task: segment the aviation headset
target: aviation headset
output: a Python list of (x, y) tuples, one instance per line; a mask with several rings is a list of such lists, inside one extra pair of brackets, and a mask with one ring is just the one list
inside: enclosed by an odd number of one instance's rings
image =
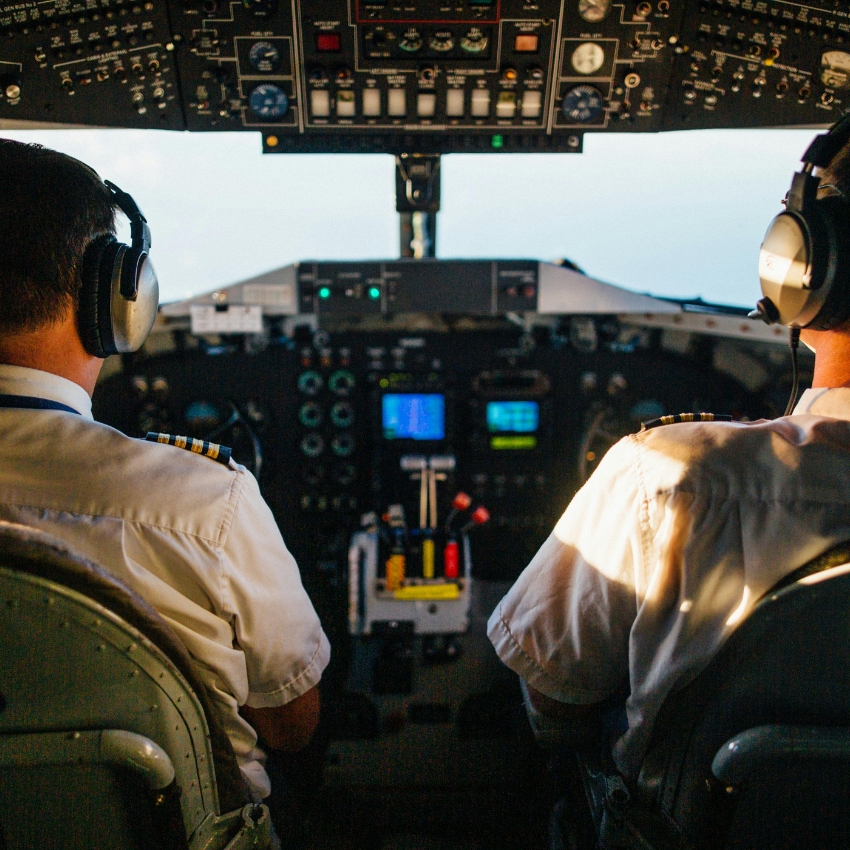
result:
[(86, 352), (103, 359), (112, 354), (134, 352), (142, 346), (155, 321), (159, 297), (157, 277), (149, 256), (151, 235), (146, 219), (131, 196), (109, 181), (103, 181), (111, 193), (114, 204), (125, 213), (131, 224), (131, 246), (120, 242), (111, 234), (99, 235), (87, 247), (83, 256), (82, 284), (79, 296), (78, 329)]
[[(850, 319), (850, 200), (834, 185), (821, 183), (821, 178), (813, 175), (813, 168), (826, 168), (850, 139), (850, 114), (834, 124), (827, 133), (816, 136), (801, 159), (805, 166), (795, 175), (785, 201), (786, 209), (774, 218), (768, 228), (760, 250), (759, 273), (763, 297), (750, 317), (762, 319), (769, 324), (779, 323), (793, 329), (808, 328), (827, 331)], [(833, 194), (817, 199), (817, 192), (824, 187), (832, 190)]]

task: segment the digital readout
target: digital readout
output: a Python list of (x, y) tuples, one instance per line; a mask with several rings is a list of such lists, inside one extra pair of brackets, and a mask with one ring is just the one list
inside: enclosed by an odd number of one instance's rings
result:
[(402, 439), (420, 440), (424, 441), (441, 440), (445, 438), (445, 398), (443, 394), (385, 394), (382, 399), (382, 425), (384, 437), (389, 440)]
[(493, 401), (487, 403), (486, 414), (488, 432), (503, 433), (507, 432), (522, 434), (532, 433), (538, 431), (539, 417), (539, 404), (534, 401)]
[(490, 448), (494, 450), (532, 450), (536, 448), (537, 444), (537, 438), (533, 436), (525, 436), (515, 435), (513, 436), (494, 436), (490, 438)]

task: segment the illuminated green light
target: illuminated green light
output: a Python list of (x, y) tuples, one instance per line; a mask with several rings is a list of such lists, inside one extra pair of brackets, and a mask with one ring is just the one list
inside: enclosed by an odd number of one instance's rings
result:
[(537, 442), (537, 438), (533, 436), (500, 436), (496, 437), (492, 437), (490, 441), (490, 447), (494, 450), (530, 450), (536, 448)]
[(504, 140), (502, 135), (494, 135), (491, 142), (493, 149), (501, 149), (504, 145)]
[(368, 294), (371, 299), (376, 300), (381, 297), (381, 290), (377, 287), (374, 286), (369, 288)]
[(383, 388), (387, 388), (389, 385), (389, 380), (385, 378), (382, 378), (379, 383), (382, 389)]
[(331, 291), (329, 287), (321, 287), (318, 292), (319, 298), (325, 300), (323, 299), (328, 299), (331, 295)]

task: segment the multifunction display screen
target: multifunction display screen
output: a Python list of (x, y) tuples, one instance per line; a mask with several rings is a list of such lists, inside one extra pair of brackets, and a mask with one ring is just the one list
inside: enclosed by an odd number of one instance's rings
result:
[(494, 401), (487, 403), (487, 425), (490, 432), (501, 432), (532, 433), (538, 431), (539, 417), (539, 406), (537, 401)]
[(493, 401), (487, 403), (486, 414), (487, 428), (490, 433), (490, 448), (496, 450), (527, 450), (536, 448), (537, 444), (536, 432), (539, 426), (539, 404), (535, 401)]
[(426, 441), (441, 440), (445, 438), (445, 396), (441, 394), (385, 394), (382, 398), (382, 425), (384, 437), (389, 440), (402, 439), (409, 439)]

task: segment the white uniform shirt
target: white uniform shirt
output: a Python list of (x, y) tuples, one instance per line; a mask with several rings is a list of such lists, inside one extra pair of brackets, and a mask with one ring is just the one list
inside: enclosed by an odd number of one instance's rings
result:
[(299, 572), (252, 475), (239, 465), (228, 466), (179, 448), (134, 439), (92, 420), (90, 398), (81, 387), (63, 378), (31, 369), (0, 365), (0, 393), (49, 399), (77, 409), (81, 415), (53, 410), (0, 409), (0, 518), (49, 532), (129, 585), (164, 617), (191, 654), (254, 793), (265, 797), (271, 791), (254, 730), (238, 715), (238, 706), (273, 707), (284, 705), (317, 685), (330, 656), (330, 646), (301, 583)]
[(626, 705), (629, 729), (615, 744), (614, 758), (624, 775), (636, 777), (659, 709), (667, 693), (681, 688), (701, 672), (762, 595), (782, 577), (839, 542), (850, 539), (850, 388), (806, 391), (791, 417), (752, 423), (686, 423), (663, 426), (624, 438), (609, 451), (586, 485), (579, 491), (547, 540), (489, 619), (488, 634), (502, 660), (536, 690), (563, 703), (594, 704), (614, 695), (626, 683), (631, 689)]

